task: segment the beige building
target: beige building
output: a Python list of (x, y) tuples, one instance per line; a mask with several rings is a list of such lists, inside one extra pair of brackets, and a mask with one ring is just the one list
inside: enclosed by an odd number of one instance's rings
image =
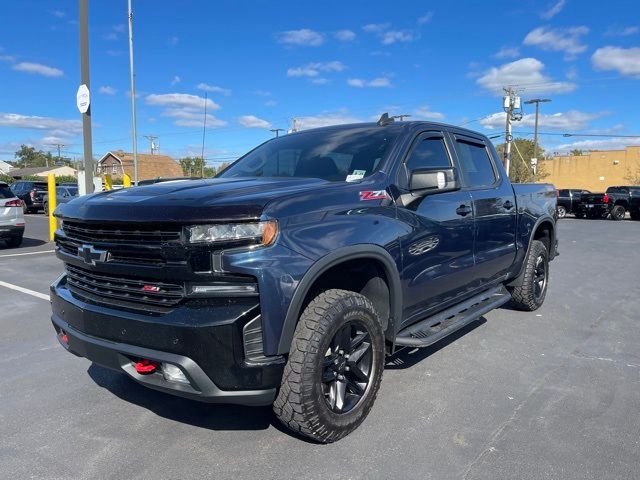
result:
[(77, 176), (77, 170), (68, 166), (57, 166), (55, 167), (31, 167), (14, 169), (10, 170), (9, 175), (16, 179), (20, 179), (24, 177), (35, 176), (46, 178), (50, 173), (57, 177), (64, 176)]
[[(138, 176), (139, 180), (159, 178), (164, 178), (183, 177), (183, 172), (180, 164), (170, 157), (163, 155), (137, 154), (138, 166)], [(133, 154), (120, 151), (114, 151), (108, 152), (99, 160), (97, 167), (97, 174), (109, 174), (115, 178), (121, 178), (124, 172), (134, 179), (134, 169)]]
[(542, 181), (554, 184), (558, 188), (574, 188), (585, 189), (595, 192), (604, 192), (608, 186), (627, 185), (631, 183), (625, 176), (640, 174), (640, 146), (630, 146), (622, 150), (604, 150), (587, 152), (583, 155), (556, 156), (540, 161), (542, 168), (550, 175)]

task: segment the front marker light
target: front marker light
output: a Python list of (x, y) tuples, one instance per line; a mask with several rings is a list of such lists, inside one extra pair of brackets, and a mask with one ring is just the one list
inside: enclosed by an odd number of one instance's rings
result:
[(199, 225), (188, 227), (188, 238), (190, 243), (210, 243), (247, 240), (253, 241), (257, 244), (268, 245), (272, 243), (277, 235), (277, 222), (273, 220), (259, 222), (228, 224), (219, 224)]

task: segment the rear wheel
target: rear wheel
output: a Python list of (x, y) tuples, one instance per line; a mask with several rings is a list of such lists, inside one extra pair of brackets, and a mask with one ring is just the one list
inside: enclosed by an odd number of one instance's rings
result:
[(612, 220), (619, 221), (623, 220), (625, 217), (626, 212), (625, 208), (621, 205), (615, 205), (611, 211), (610, 215)]
[(49, 212), (48, 203), (44, 203), (43, 206), (43, 211), (45, 216), (48, 216), (49, 214)]
[(546, 296), (548, 281), (548, 275), (549, 253), (544, 243), (538, 240), (533, 240), (526, 260), (524, 278), (521, 285), (511, 288), (512, 300), (511, 304), (515, 308), (526, 311), (533, 311), (539, 308), (543, 303)]
[(6, 241), (9, 248), (16, 248), (20, 246), (22, 243), (23, 239), (22, 235), (18, 237), (12, 237)]
[(566, 215), (566, 208), (563, 206), (558, 206), (557, 209), (557, 214), (558, 218), (564, 218)]
[(349, 291), (333, 289), (320, 294), (305, 308), (297, 326), (279, 392), (273, 406), (274, 411), (281, 422), (294, 431), (322, 443), (329, 443), (339, 440), (357, 428), (364, 420), (372, 407), (380, 385), (384, 363), (385, 348), (383, 331), (374, 307), (365, 296)]

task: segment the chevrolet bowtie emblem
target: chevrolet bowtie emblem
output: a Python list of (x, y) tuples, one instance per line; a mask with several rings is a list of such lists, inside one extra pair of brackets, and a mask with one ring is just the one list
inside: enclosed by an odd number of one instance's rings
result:
[(83, 259), (84, 262), (89, 265), (94, 265), (98, 262), (102, 263), (108, 261), (109, 252), (105, 250), (96, 249), (93, 245), (84, 244), (78, 248), (78, 256)]

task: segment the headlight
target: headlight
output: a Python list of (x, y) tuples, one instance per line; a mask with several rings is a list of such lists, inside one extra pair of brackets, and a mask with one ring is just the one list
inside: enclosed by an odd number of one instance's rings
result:
[(211, 243), (224, 242), (247, 241), (255, 244), (264, 245), (269, 245), (276, 239), (278, 229), (276, 220), (270, 220), (261, 222), (226, 224), (219, 224), (199, 225), (188, 227), (188, 239), (190, 243)]

